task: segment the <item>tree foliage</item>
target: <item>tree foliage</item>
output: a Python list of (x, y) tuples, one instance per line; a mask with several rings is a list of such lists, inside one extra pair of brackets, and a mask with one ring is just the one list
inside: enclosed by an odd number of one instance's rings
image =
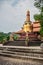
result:
[(41, 14), (35, 14), (34, 17), (35, 20), (39, 20), (40, 22), (41, 27), (40, 32), (40, 33), (43, 37), (43, 0), (35, 0), (34, 6), (39, 9), (40, 13)]
[(41, 27), (40, 32), (40, 33), (43, 38), (43, 27)]
[(43, 0), (35, 0), (34, 6), (39, 9), (42, 10), (43, 8)]
[(9, 34), (1, 32), (0, 33), (0, 43), (3, 43), (9, 40)]
[(14, 40), (18, 40), (19, 36), (16, 34), (14, 34)]
[(40, 14), (35, 14), (34, 17), (35, 20), (40, 20), (41, 16)]

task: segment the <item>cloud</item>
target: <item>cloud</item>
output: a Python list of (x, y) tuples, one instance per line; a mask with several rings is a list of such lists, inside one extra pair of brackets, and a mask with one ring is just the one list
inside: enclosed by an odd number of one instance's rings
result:
[(31, 1), (27, 0), (3, 0), (5, 1), (1, 1), (0, 14), (0, 24), (1, 22), (0, 27), (0, 31), (7, 32), (13, 31), (17, 31), (20, 30), (25, 20), (26, 16), (26, 11), (29, 10), (30, 10), (30, 13), (31, 21), (34, 21), (33, 16), (34, 14), (38, 12), (38, 11), (34, 6), (34, 0), (29, 0)]

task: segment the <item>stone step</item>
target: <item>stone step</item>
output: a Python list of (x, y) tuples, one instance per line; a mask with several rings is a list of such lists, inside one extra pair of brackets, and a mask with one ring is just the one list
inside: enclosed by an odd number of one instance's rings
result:
[[(15, 48), (11, 47), (0, 47), (0, 51), (3, 50), (1, 51), (8, 53), (6, 52), (13, 53), (15, 52), (19, 54), (26, 53), (24, 54), (29, 53), (34, 54), (39, 54), (43, 55), (43, 51), (41, 49), (37, 49), (27, 48), (17, 48), (13, 47)], [(12, 52), (9, 52), (10, 51)], [(27, 54), (27, 55), (28, 55), (29, 54)], [(43, 57), (43, 56), (42, 55), (42, 57)]]
[(32, 53), (30, 53), (18, 52), (6, 51), (2, 51), (2, 53), (12, 54), (19, 55), (28, 56), (35, 57), (39, 57), (43, 58), (43, 54), (35, 53), (30, 52)]
[(6, 50), (11, 51), (15, 52), (13, 51), (20, 52), (31, 53), (32, 52), (36, 53), (40, 53), (43, 54), (43, 51), (42, 50), (32, 49), (27, 49), (15, 48), (9, 48)]
[(37, 57), (26, 56), (18, 55), (10, 54), (4, 53), (0, 53), (1, 56), (5, 56), (14, 58), (25, 59), (30, 59), (41, 60), (43, 61), (43, 58)]
[(0, 47), (0, 50), (3, 50), (4, 48), (5, 47)]
[(4, 46), (6, 47), (0, 47), (0, 50), (6, 50), (11, 51), (15, 52), (13, 51), (22, 52), (27, 52), (25, 53), (29, 52), (28, 53), (30, 52), (39, 53), (43, 54), (43, 51), (41, 49), (37, 49), (37, 46), (34, 50), (34, 48), (25, 47), (27, 48), (23, 47), (24, 48), (20, 47), (8, 47)]
[(35, 48), (30, 47), (32, 48), (26, 47), (10, 47), (4, 46), (6, 47), (0, 47), (0, 55), (11, 57), (13, 57), (20, 58), (18, 57), (22, 58), (26, 58), (30, 59), (28, 58), (36, 59), (34, 58), (39, 59), (37, 58), (41, 59), (42, 58), (43, 60), (43, 51), (39, 48), (35, 47), (37, 48), (33, 47)]

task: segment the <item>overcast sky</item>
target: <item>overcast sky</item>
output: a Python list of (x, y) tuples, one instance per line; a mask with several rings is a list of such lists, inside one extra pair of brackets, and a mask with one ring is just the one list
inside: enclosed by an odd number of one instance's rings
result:
[(0, 0), (0, 32), (14, 32), (20, 30), (23, 25), (24, 22), (26, 17), (26, 11), (29, 10), (30, 12), (30, 19), (33, 23), (34, 21), (33, 15), (39, 12), (38, 9), (37, 10), (34, 6), (34, 0)]

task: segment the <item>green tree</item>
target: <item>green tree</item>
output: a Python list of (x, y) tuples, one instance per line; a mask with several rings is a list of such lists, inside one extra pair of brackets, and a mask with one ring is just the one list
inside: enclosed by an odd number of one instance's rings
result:
[(34, 17), (35, 20), (39, 20), (40, 22), (41, 27), (40, 32), (41, 36), (43, 36), (43, 0), (35, 0), (34, 6), (39, 9), (40, 13), (41, 14), (35, 14)]
[(0, 43), (3, 43), (9, 40), (9, 37), (8, 39), (9, 35), (9, 34), (1, 32), (0, 33)]
[(10, 37), (11, 36), (7, 36), (7, 41), (9, 41)]
[(41, 13), (43, 10), (43, 0), (35, 0), (34, 6), (39, 9), (40, 9)]
[(18, 40), (19, 36), (16, 34), (14, 34), (14, 40)]

